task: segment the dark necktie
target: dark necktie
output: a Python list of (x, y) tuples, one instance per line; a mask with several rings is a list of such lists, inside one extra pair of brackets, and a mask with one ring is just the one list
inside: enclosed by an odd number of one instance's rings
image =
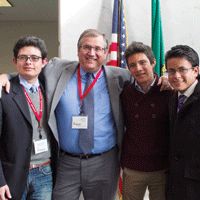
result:
[(186, 97), (185, 95), (180, 95), (178, 99), (178, 104), (177, 111), (178, 113), (181, 108), (183, 104)]
[[(82, 101), (82, 108), (83, 114), (88, 116), (88, 129), (80, 129), (79, 132), (79, 146), (80, 148), (83, 152), (85, 154), (89, 153), (94, 147), (94, 92), (93, 88), (92, 88), (85, 98)], [(93, 80), (92, 74), (90, 73), (88, 73), (88, 80), (85, 87), (85, 92), (88, 87), (89, 87)]]

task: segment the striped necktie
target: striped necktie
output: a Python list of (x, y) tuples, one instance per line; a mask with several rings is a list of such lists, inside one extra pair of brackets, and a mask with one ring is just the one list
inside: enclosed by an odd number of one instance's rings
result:
[(181, 108), (183, 104), (186, 97), (185, 95), (180, 95), (178, 99), (178, 104), (177, 111), (178, 113)]
[(33, 84), (31, 88), (30, 89), (31, 94), (32, 93), (36, 93), (37, 91), (37, 87), (34, 85)]

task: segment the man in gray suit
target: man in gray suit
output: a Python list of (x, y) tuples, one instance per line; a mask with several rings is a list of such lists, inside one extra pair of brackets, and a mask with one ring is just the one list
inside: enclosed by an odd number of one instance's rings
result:
[[(44, 82), (46, 92), (48, 124), (53, 132), (58, 128), (60, 147), (60, 153), (58, 163), (57, 179), (53, 194), (53, 200), (64, 200), (69, 199), (78, 200), (82, 190), (85, 200), (110, 200), (115, 199), (118, 183), (120, 167), (119, 162), (123, 133), (123, 120), (119, 95), (124, 87), (132, 82), (133, 78), (128, 70), (114, 67), (104, 66), (103, 63), (106, 58), (108, 50), (108, 45), (104, 35), (95, 29), (90, 29), (83, 32), (80, 37), (78, 43), (78, 52), (79, 62), (72, 62), (54, 58), (44, 67), (40, 77)], [(88, 90), (84, 90), (87, 84), (88, 76), (93, 80)], [(84, 112), (85, 105), (90, 102), (89, 108), (93, 107), (88, 114)], [(84, 134), (83, 128), (86, 130)]]
[[(123, 122), (121, 110), (121, 105), (119, 96), (124, 86), (132, 83), (132, 77), (129, 71), (124, 69), (106, 66), (103, 65), (107, 55), (108, 45), (104, 35), (98, 31), (89, 29), (83, 32), (78, 42), (78, 52), (79, 62), (70, 62), (55, 58), (50, 61), (45, 68), (42, 74), (45, 81), (45, 86), (47, 97), (49, 124), (52, 129), (56, 126), (54, 116), (55, 111), (59, 134), (60, 147), (61, 149), (58, 164), (57, 180), (53, 193), (53, 199), (57, 200), (78, 199), (82, 190), (85, 199), (97, 200), (111, 200), (115, 198), (117, 189), (120, 169), (119, 161), (123, 132)], [(79, 141), (79, 137), (81, 130), (74, 126), (81, 117), (83, 121), (85, 116), (81, 112), (82, 109), (80, 91), (84, 94), (84, 88), (86, 84), (88, 73), (92, 73), (94, 96), (94, 121), (89, 123), (87, 127), (89, 135), (91, 123), (94, 124), (93, 148), (86, 151), (81, 149)], [(87, 147), (90, 142), (86, 143)]]

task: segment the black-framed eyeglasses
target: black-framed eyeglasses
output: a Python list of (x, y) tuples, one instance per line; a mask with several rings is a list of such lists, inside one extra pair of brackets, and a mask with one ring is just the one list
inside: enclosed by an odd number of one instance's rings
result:
[(180, 75), (187, 74), (190, 69), (194, 69), (194, 67), (188, 68), (186, 68), (180, 67), (178, 70), (172, 69), (167, 70), (166, 73), (168, 73), (168, 75), (172, 75), (176, 74), (177, 71)]
[(22, 62), (26, 62), (28, 59), (32, 62), (37, 62), (41, 57), (42, 59), (42, 57), (34, 55), (26, 56), (28, 55), (19, 55), (21, 56), (17, 56), (17, 59)]
[(88, 45), (83, 45), (85, 46), (79, 46), (81, 47), (83, 51), (88, 52), (90, 52), (93, 48), (96, 53), (100, 53), (104, 50), (106, 49), (98, 46), (93, 47)]

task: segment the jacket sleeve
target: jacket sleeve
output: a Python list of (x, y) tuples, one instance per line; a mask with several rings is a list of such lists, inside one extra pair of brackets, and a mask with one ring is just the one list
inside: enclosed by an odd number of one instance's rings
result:
[[(0, 159), (0, 187), (1, 187), (7, 184), (5, 178), (2, 165), (1, 156)], [(2, 103), (0, 98), (0, 139), (1, 141), (2, 126), (3, 118)]]

